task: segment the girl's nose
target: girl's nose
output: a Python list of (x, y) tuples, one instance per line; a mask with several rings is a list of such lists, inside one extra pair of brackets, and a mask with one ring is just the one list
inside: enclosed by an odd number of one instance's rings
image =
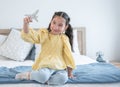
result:
[(57, 27), (55, 24), (54, 29), (58, 30), (58, 25)]

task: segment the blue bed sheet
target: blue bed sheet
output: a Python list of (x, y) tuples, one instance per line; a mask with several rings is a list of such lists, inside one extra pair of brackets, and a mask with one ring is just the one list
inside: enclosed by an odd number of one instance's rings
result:
[[(90, 63), (92, 64), (78, 65), (76, 68), (73, 72), (73, 73), (75, 77), (71, 79), (68, 80), (67, 83), (74, 83), (72, 84), (77, 83), (107, 83), (116, 82), (120, 82), (120, 69), (111, 64), (107, 63)], [(22, 72), (29, 71), (33, 70), (31, 68), (31, 66), (17, 66), (19, 67), (10, 68), (4, 67), (0, 67), (0, 83), (35, 83), (35, 81), (27, 80), (15, 80), (14, 78), (16, 74)]]

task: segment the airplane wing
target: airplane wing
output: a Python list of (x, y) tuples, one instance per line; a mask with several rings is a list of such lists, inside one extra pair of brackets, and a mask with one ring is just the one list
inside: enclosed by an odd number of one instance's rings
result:
[(39, 11), (40, 10), (36, 10), (33, 14), (33, 15), (37, 15), (37, 14)]
[(27, 14), (24, 16), (29, 16), (30, 17), (36, 21), (38, 22), (38, 21), (37, 17), (38, 18), (37, 14), (39, 11), (40, 10), (36, 10), (33, 14)]

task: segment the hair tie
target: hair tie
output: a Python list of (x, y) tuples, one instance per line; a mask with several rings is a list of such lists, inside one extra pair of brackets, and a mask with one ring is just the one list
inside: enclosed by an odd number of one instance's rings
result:
[(64, 13), (62, 12), (60, 16), (62, 17)]

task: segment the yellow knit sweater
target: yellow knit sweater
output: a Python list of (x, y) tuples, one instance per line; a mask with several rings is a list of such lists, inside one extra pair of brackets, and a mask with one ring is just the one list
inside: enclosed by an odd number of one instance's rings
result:
[(72, 68), (73, 69), (75, 68), (75, 64), (73, 58), (70, 45), (68, 37), (64, 34), (56, 35), (50, 34), (47, 29), (39, 29), (38, 31), (32, 30), (34, 29), (29, 29), (29, 32), (28, 33), (24, 33), (23, 29), (21, 32), (21, 35), (24, 40), (28, 42), (34, 43), (41, 44), (41, 54), (40, 52), (38, 59), (37, 57), (32, 67), (33, 70), (37, 70), (44, 67), (50, 68), (58, 70), (65, 69), (68, 67)]

